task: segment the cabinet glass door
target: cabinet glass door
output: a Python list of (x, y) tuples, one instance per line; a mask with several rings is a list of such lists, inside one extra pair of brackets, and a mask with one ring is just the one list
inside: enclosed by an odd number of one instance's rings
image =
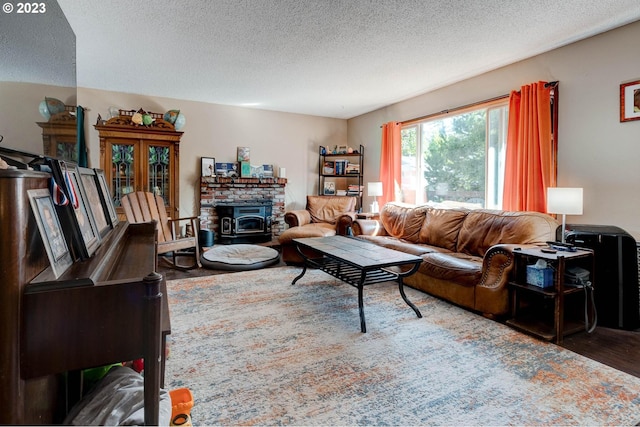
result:
[(134, 162), (135, 160), (135, 151), (133, 145), (125, 144), (112, 144), (111, 154), (112, 154), (111, 162), (112, 178), (111, 189), (113, 196), (115, 206), (121, 206), (121, 198), (126, 194), (136, 191), (136, 182)]
[(153, 193), (162, 197), (166, 206), (170, 206), (170, 180), (171, 176), (170, 169), (170, 147), (166, 146), (156, 146), (150, 145), (148, 148), (148, 172), (147, 177), (148, 191)]
[(57, 141), (56, 148), (56, 157), (60, 159), (67, 160), (76, 163), (78, 162), (78, 153), (77, 146), (75, 141), (71, 142), (65, 141)]

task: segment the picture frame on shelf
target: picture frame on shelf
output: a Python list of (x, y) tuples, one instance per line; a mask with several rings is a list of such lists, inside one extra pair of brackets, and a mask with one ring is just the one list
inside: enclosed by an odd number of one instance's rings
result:
[(252, 176), (252, 168), (249, 161), (241, 161), (240, 164), (240, 177), (244, 178), (248, 178)]
[(71, 178), (71, 185), (78, 199), (77, 207), (70, 204), (68, 205), (73, 211), (75, 219), (75, 225), (80, 236), (80, 247), (84, 249), (84, 257), (90, 257), (95, 252), (101, 241), (100, 235), (98, 229), (84, 186), (82, 182), (80, 173), (77, 165), (68, 163), (67, 166), (68, 172)]
[(79, 259), (86, 259), (91, 257), (100, 244), (101, 239), (81, 178), (77, 164), (56, 159), (47, 159), (51, 168), (53, 176), (58, 185), (64, 188), (64, 192), (69, 202), (63, 205), (58, 205), (56, 209), (69, 246), (74, 258)]
[(80, 167), (78, 168), (85, 191), (87, 197), (87, 201), (90, 207), (95, 220), (97, 229), (100, 236), (102, 238), (110, 231), (111, 227), (110, 221), (107, 218), (108, 213), (103, 204), (96, 177), (96, 173), (94, 169)]
[(262, 164), (263, 174), (262, 178), (273, 178), (274, 176), (274, 168), (272, 164), (264, 164), (263, 166)]
[(329, 175), (333, 175), (335, 172), (335, 162), (333, 161), (324, 161), (322, 174)]
[(215, 158), (209, 157), (201, 157), (201, 177), (216, 177), (216, 165)]
[(336, 154), (347, 154), (348, 152), (348, 146), (346, 145), (338, 145), (336, 149)]
[(336, 195), (336, 189), (335, 182), (331, 181), (324, 181), (323, 195)]
[(113, 198), (106, 180), (106, 176), (103, 170), (99, 169), (94, 169), (96, 173), (96, 179), (100, 193), (101, 198), (103, 205), (107, 212), (107, 218), (109, 219), (111, 227), (113, 228), (119, 223), (119, 219)]
[(60, 221), (53, 203), (53, 200), (47, 188), (27, 190), (27, 192), (34, 217), (38, 228), (50, 263), (51, 269), (56, 279), (60, 277), (73, 263), (72, 257), (66, 242)]
[(238, 163), (234, 162), (229, 163), (215, 163), (216, 176), (223, 177), (238, 177)]
[(237, 147), (237, 161), (240, 162), (250, 162), (250, 148), (248, 147), (239, 147), (241, 146)]
[(620, 85), (620, 122), (640, 120), (640, 79), (632, 82), (624, 83)]

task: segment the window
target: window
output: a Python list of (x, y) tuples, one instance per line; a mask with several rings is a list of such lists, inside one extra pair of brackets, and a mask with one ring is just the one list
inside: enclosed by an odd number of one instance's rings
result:
[(444, 113), (406, 124), (401, 130), (402, 144), (402, 202), (420, 204), (428, 202), (440, 202), (458, 206), (500, 209), (502, 205), (502, 200), (506, 139), (508, 120), (508, 99), (504, 98), (497, 101), (487, 102), (462, 111), (455, 115)]

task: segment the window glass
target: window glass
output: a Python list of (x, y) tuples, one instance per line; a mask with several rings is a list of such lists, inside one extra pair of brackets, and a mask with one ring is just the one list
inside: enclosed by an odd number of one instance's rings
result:
[(455, 115), (443, 114), (415, 123), (403, 127), (401, 132), (402, 140), (402, 188), (401, 201), (416, 204), (431, 202), (444, 203), (454, 206), (463, 206), (471, 208), (501, 208), (504, 170), (508, 108), (505, 100), (503, 103), (477, 107)]

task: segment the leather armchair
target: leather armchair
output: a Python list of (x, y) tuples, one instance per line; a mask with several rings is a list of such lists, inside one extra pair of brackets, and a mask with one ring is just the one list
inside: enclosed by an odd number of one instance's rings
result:
[(348, 234), (351, 224), (355, 218), (356, 198), (349, 196), (307, 196), (306, 209), (289, 211), (285, 213), (284, 220), (290, 227), (279, 236), (279, 241), (282, 251), (282, 260), (288, 264), (300, 264), (304, 261), (300, 256), (292, 240), (296, 238), (317, 237), (323, 237)]

